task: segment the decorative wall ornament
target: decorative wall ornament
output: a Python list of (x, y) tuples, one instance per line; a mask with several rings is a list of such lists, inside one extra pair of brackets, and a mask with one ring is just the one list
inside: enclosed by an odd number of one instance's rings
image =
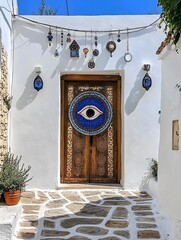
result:
[(106, 48), (109, 53), (110, 51), (110, 55), (112, 58), (112, 54), (116, 49), (116, 43), (114, 41), (110, 41), (106, 44)]
[(56, 49), (54, 53), (54, 56), (57, 57), (59, 56), (59, 53), (57, 47), (57, 37), (58, 39), (57, 32), (57, 27), (56, 29)]
[(80, 47), (76, 41), (74, 40), (71, 44), (69, 48), (70, 50), (70, 57), (79, 57), (79, 51)]
[(33, 84), (34, 88), (38, 91), (42, 89), (43, 87), (43, 81), (41, 77), (39, 75), (41, 72), (41, 67), (35, 67), (35, 71), (37, 74), (37, 76), (34, 80)]
[(83, 50), (85, 57), (86, 58), (89, 51), (89, 48), (88, 50), (86, 42), (87, 40), (87, 33), (85, 31), (85, 46)]
[(95, 47), (97, 47), (98, 43), (98, 36), (96, 34), (94, 38), (95, 42)]
[(106, 130), (108, 127), (112, 119), (112, 108), (109, 102), (106, 97), (102, 94), (95, 91), (89, 91), (81, 93), (74, 98), (70, 105), (69, 112), (69, 119), (74, 129), (75, 129), (79, 132), (85, 135), (90, 135), (90, 136), (99, 134)]
[(67, 43), (71, 43), (71, 35), (69, 31), (67, 35), (67, 40), (66, 41)]
[(148, 72), (150, 69), (150, 64), (144, 64), (142, 69), (145, 71), (146, 71), (146, 73), (143, 79), (142, 84), (143, 88), (147, 89), (145, 90), (148, 91), (152, 85), (152, 80), (148, 73)]
[(119, 30), (117, 36), (117, 41), (118, 43), (121, 42), (120, 35), (121, 37), (120, 32)]
[(99, 55), (99, 50), (98, 49), (94, 49), (93, 52), (93, 56), (97, 56), (96, 57)]
[(86, 58), (89, 51), (89, 49), (88, 48), (84, 48), (83, 50), (85, 57)]
[(64, 34), (62, 29), (61, 31), (61, 46), (63, 46), (64, 38)]
[(37, 91), (41, 90), (43, 87), (43, 82), (42, 78), (38, 75), (34, 80), (34, 84), (33, 82), (34, 87)]
[(47, 36), (49, 45), (50, 47), (52, 42), (53, 38), (52, 32), (50, 27), (49, 30), (49, 31)]
[(127, 51), (124, 56), (124, 60), (127, 62), (130, 62), (132, 59), (132, 55), (129, 51), (129, 32), (127, 28)]
[(88, 67), (91, 69), (95, 68), (95, 63), (93, 58), (92, 57), (88, 63)]
[(143, 88), (147, 89), (145, 90), (148, 91), (152, 85), (152, 81), (151, 78), (148, 73), (146, 73), (143, 79), (142, 84)]

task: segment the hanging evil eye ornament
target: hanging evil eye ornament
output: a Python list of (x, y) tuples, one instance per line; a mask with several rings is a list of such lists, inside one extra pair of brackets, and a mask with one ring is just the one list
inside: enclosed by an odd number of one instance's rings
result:
[[(54, 53), (54, 56), (57, 57), (59, 56), (59, 53), (57, 47)], [(56, 29), (56, 48), (57, 46), (57, 27)]]
[(147, 72), (144, 77), (142, 83), (143, 88), (147, 89), (146, 90), (147, 92), (152, 85), (152, 81), (151, 78), (148, 73), (149, 72)]
[(117, 42), (121, 42), (121, 38), (119, 37), (121, 37), (120, 32), (121, 31), (118, 31), (117, 38)]
[(53, 38), (51, 28), (49, 28), (49, 31), (47, 36), (48, 40), (49, 46), (51, 46), (52, 40)]
[(132, 59), (132, 55), (129, 51), (129, 32), (127, 28), (127, 51), (124, 55), (124, 59), (126, 62), (130, 62)]
[(67, 40), (66, 41), (67, 43), (71, 43), (71, 35), (69, 31), (67, 35)]
[(106, 46), (107, 51), (110, 52), (110, 57), (112, 57), (112, 53), (116, 50), (116, 43), (113, 41), (109, 41)]
[(95, 68), (95, 63), (93, 58), (92, 57), (88, 63), (88, 67), (91, 69)]
[(38, 75), (34, 80), (33, 85), (35, 90), (36, 89), (38, 91), (42, 89), (43, 87), (43, 82), (42, 78)]
[(98, 49), (94, 49), (93, 52), (93, 56), (97, 56), (96, 57), (99, 55), (99, 50)]
[(63, 46), (63, 41), (64, 35), (63, 30), (61, 30), (61, 46)]

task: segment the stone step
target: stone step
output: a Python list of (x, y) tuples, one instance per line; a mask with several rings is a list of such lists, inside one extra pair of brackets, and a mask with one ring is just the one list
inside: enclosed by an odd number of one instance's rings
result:
[(3, 203), (0, 203), (0, 239), (3, 240), (8, 240), (17, 239), (15, 238), (14, 237), (14, 233), (16, 225), (20, 215), (21, 215), (22, 209), (21, 203), (15, 206), (8, 206)]

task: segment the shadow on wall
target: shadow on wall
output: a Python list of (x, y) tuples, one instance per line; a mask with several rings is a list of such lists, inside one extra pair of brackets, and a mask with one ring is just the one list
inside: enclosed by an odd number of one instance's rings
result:
[(32, 72), (30, 76), (29, 76), (25, 85), (25, 88), (22, 94), (18, 100), (16, 104), (17, 109), (20, 110), (24, 109), (26, 106), (33, 102), (33, 101), (36, 97), (38, 93), (34, 88), (33, 85), (33, 81), (37, 75), (35, 72)]
[(125, 106), (125, 111), (127, 115), (130, 115), (136, 108), (139, 102), (144, 95), (146, 91), (142, 86), (142, 81), (145, 74), (145, 72), (141, 69), (138, 74), (133, 88), (132, 89), (126, 101)]

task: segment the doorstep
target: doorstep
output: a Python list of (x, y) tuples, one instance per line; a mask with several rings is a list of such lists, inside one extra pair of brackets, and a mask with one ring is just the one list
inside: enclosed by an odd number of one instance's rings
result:
[(15, 206), (8, 206), (4, 203), (0, 202), (0, 232), (1, 240), (13, 240), (13, 236), (16, 225), (16, 224), (21, 213), (22, 206), (19, 204)]
[(57, 189), (58, 190), (75, 189), (118, 189), (122, 190), (124, 188), (120, 185), (122, 184), (108, 184), (104, 183), (106, 184), (98, 183), (87, 183), (79, 184), (73, 183), (69, 183), (63, 184), (65, 183), (60, 183)]

